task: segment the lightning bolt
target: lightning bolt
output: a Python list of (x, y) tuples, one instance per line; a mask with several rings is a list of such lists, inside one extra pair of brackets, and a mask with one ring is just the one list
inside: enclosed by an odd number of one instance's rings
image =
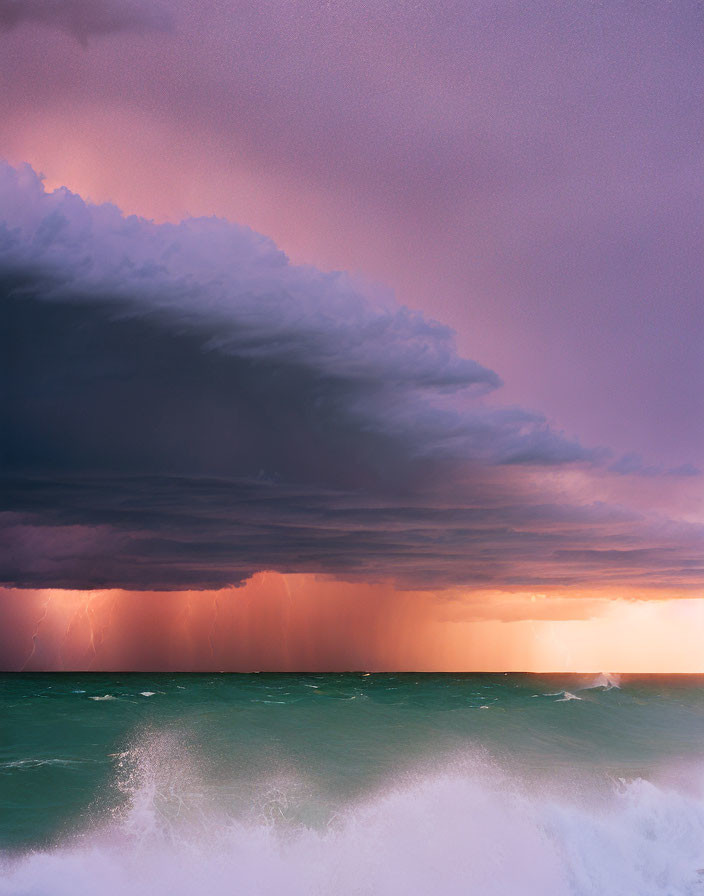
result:
[(96, 638), (96, 632), (94, 626), (94, 614), (92, 611), (92, 605), (95, 598), (95, 594), (90, 594), (87, 600), (85, 611), (87, 620), (89, 625), (90, 635), (90, 645), (93, 655), (90, 665), (97, 659)]
[(39, 637), (39, 629), (47, 616), (52, 597), (52, 594), (48, 595), (43, 607), (42, 613), (38, 620), (36, 621), (32, 637), (32, 648), (30, 653), (20, 671), (25, 671), (30, 662), (36, 653)]
[(212, 658), (215, 659), (215, 648), (214, 639), (219, 613), (219, 606), (217, 597), (215, 595), (213, 605), (213, 616), (211, 628), (209, 636), (209, 640)]
[[(93, 642), (94, 650), (94, 659), (97, 659), (97, 651), (102, 645), (105, 639), (105, 635), (108, 630), (110, 622), (110, 614), (103, 613), (103, 624), (99, 628), (97, 634), (98, 635), (97, 640)], [(100, 598), (100, 594), (94, 596)], [(103, 605), (99, 607), (102, 609)], [(99, 618), (100, 620), (100, 613)]]
[(58, 653), (58, 654), (62, 669), (65, 667), (64, 653), (70, 633), (81, 611), (80, 604), (74, 611), (72, 615), (69, 617), (65, 632), (62, 637)]

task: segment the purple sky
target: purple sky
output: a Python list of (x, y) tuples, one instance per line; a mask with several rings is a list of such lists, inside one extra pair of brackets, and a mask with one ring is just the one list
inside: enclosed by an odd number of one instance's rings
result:
[[(704, 451), (704, 303), (702, 158), (704, 26), (700, 2), (560, 3), (435, 2), (430, 4), (286, 2), (170, 4), (26, 0), (1, 4), (0, 152), (14, 162), (29, 160), (53, 181), (87, 181), (98, 199), (113, 199), (145, 214), (221, 213), (270, 233), (300, 260), (364, 273), (393, 287), (402, 301), (456, 327), (460, 351), (499, 372), (506, 384), (497, 400), (536, 408), (582, 442), (640, 455), (645, 465), (700, 464)], [(104, 170), (103, 178), (77, 170), (76, 158)]]
[[(576, 586), (587, 583), (690, 589), (701, 582), (702, 462), (704, 455), (704, 285), (702, 159), (702, 8), (700, 3), (180, 3), (0, 0), (0, 154), (12, 164), (0, 167), (0, 274), (5, 279), (11, 388), (3, 400), (8, 471), (3, 582), (38, 587), (219, 587), (268, 567), (378, 579), (398, 575), (411, 585)], [(219, 215), (239, 224), (204, 219), (160, 227), (79, 198), (116, 202), (125, 212), (172, 223), (188, 215)], [(74, 191), (49, 194), (24, 162)]]

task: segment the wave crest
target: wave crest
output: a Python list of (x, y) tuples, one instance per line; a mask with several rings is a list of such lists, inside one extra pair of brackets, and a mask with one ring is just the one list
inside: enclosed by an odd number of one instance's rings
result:
[(175, 896), (285, 893), (289, 896), (325, 895), (424, 896), (432, 891), (447, 896), (545, 896), (654, 896), (696, 894), (704, 881), (704, 799), (641, 779), (585, 788), (567, 785), (554, 792), (501, 770), (482, 758), (472, 758), (441, 771), (418, 773), (358, 803), (348, 804), (315, 825), (292, 821), (287, 805), (300, 797), (300, 779), (262, 790), (247, 813), (230, 813), (214, 797), (197, 755), (185, 750), (177, 738), (149, 737), (139, 746), (118, 756), (118, 785), (125, 799), (102, 827), (54, 849), (1, 860), (0, 895), (9, 896), (27, 893), (50, 893), (54, 896), (80, 896), (98, 891), (108, 896)]

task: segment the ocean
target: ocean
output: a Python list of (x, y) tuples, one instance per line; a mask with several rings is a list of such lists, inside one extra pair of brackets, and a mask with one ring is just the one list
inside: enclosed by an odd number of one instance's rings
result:
[(385, 674), (340, 675), (10, 674), (0, 676), (0, 895), (5, 896), (124, 896), (198, 895), (371, 896), (655, 896), (704, 895), (704, 676)]

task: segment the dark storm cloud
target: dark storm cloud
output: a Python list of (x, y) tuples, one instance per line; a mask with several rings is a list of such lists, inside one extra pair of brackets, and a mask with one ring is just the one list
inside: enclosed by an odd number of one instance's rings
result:
[(46, 196), (34, 173), (6, 168), (1, 185), (6, 222), (0, 225), (0, 258), (8, 390), (5, 403), (5, 462), (12, 467), (237, 476), (273, 475), (288, 481), (340, 486), (405, 482), (418, 465), (437, 460), (548, 463), (590, 459), (590, 453), (549, 429), (542, 417), (521, 410), (483, 407), (476, 399), (501, 383), (495, 373), (456, 354), (453, 331), (368, 290), (366, 295), (344, 275), (295, 266), (266, 238), (222, 221), (205, 219), (158, 227), (105, 206), (91, 206), (64, 190)]
[[(367, 271), (396, 286), (406, 302), (454, 324), (464, 351), (500, 371), (513, 402), (534, 403), (589, 444), (608, 443), (620, 455), (637, 448), (647, 467), (700, 466), (704, 451), (704, 334), (701, 143), (704, 128), (702, 3), (698, 0), (616, 0), (608, 3), (579, 0), (393, 2), (294, 0), (169, 0), (179, 27), (164, 40), (101, 40), (99, 52), (79, 53), (69, 35), (48, 27), (17, 27), (2, 35), (0, 58), (0, 152), (44, 167), (50, 177), (156, 216), (176, 219), (190, 208), (257, 223), (303, 258)], [(35, 9), (32, 0), (12, 9)]]
[[(414, 503), (373, 495), (252, 481), (156, 476), (17, 478), (3, 480), (5, 513), (1, 519), (0, 575), (5, 583), (33, 587), (162, 589), (213, 588), (239, 583), (263, 568), (289, 572), (317, 572), (363, 582), (391, 579), (406, 587), (431, 588), (460, 585), (504, 588), (606, 585), (628, 581), (631, 585), (695, 587), (703, 582), (702, 533), (694, 527), (664, 528), (654, 542), (638, 517), (597, 505), (578, 508), (561, 505), (513, 504), (498, 482), (477, 506), (439, 504), (435, 495)], [(530, 501), (525, 493), (511, 496), (515, 500)]]
[(2, 389), (0, 400), (2, 479), (0, 582), (23, 586), (164, 588), (215, 587), (241, 581), (259, 568), (321, 572), (367, 580), (390, 578), (427, 588), (445, 584), (568, 584), (614, 577), (613, 551), (620, 552), (630, 573), (636, 556), (645, 584), (696, 583), (703, 575), (695, 554), (700, 533), (692, 527), (670, 531), (604, 505), (574, 506), (533, 484), (534, 472), (594, 463), (598, 456), (552, 430), (539, 414), (489, 405), (482, 396), (501, 384), (495, 373), (456, 354), (452, 331), (339, 274), (293, 266), (270, 241), (246, 229), (209, 218), (160, 227), (107, 206), (91, 206), (64, 189), (48, 196), (33, 171), (0, 168), (0, 266)]
[(71, 0), (0, 0), (0, 27), (11, 28), (23, 23), (37, 23), (61, 28), (69, 32), (84, 46), (90, 36), (99, 36), (119, 32), (130, 32), (134, 33), (171, 30), (174, 22), (169, 11), (160, 6), (137, 0)]

